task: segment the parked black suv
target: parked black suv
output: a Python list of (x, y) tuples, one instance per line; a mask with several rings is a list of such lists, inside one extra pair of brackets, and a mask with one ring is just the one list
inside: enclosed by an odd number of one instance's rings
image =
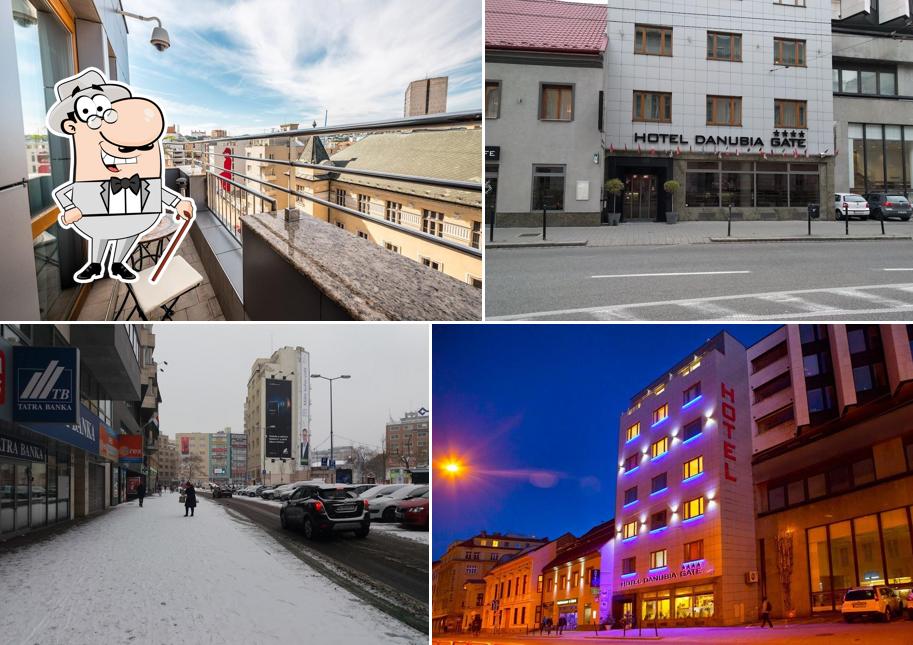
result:
[(233, 497), (233, 491), (229, 486), (225, 485), (214, 485), (212, 488), (212, 494), (213, 498), (228, 497)]
[(869, 193), (865, 196), (869, 203), (870, 213), (870, 218), (880, 219), (883, 215), (884, 219), (898, 218), (904, 221), (909, 221), (913, 212), (913, 207), (908, 200), (904, 196), (893, 193)]
[(300, 527), (306, 538), (313, 539), (323, 534), (335, 532), (352, 531), (356, 537), (363, 538), (369, 534), (370, 526), (370, 516), (366, 500), (359, 499), (347, 485), (325, 485), (305, 485), (298, 488), (290, 498), (280, 509), (280, 521), (283, 528), (295, 526)]

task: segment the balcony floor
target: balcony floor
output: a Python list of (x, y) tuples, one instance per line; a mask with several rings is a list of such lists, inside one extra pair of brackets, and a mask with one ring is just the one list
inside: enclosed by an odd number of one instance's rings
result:
[[(204, 277), (204, 282), (194, 290), (182, 296), (178, 302), (173, 317), (174, 321), (220, 321), (225, 320), (222, 310), (216, 298), (207, 274), (189, 236), (181, 245), (178, 253), (197, 271)], [(105, 278), (94, 283), (78, 316), (78, 320), (87, 321), (114, 320), (113, 316), (126, 291), (126, 286), (119, 281), (109, 278)], [(160, 320), (162, 312), (160, 308), (149, 320)], [(139, 320), (139, 316), (135, 314), (130, 320)]]

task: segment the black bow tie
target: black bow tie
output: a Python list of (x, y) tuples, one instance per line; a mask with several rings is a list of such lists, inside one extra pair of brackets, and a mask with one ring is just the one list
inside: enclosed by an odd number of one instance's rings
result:
[(111, 178), (109, 181), (110, 189), (112, 194), (116, 194), (122, 190), (127, 189), (131, 190), (136, 195), (138, 195), (141, 184), (141, 180), (138, 174), (135, 174), (128, 178)]

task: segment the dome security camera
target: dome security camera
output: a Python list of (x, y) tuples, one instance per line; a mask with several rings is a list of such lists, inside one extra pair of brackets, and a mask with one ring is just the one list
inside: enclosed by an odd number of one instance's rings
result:
[(150, 42), (158, 51), (162, 52), (170, 47), (170, 41), (168, 33), (164, 28), (158, 26), (153, 29)]

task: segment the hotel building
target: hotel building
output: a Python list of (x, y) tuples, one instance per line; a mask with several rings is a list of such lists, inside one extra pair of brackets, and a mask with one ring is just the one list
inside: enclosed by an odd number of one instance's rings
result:
[(432, 628), (433, 632), (456, 631), (467, 629), (475, 615), (481, 615), (484, 607), (484, 577), (504, 558), (510, 559), (520, 552), (549, 543), (548, 539), (516, 535), (483, 532), (473, 537), (452, 543), (440, 560), (434, 562), (432, 570)]
[(611, 590), (615, 521), (610, 520), (592, 528), (566, 548), (560, 550), (552, 561), (546, 564), (538, 578), (537, 585), (541, 584), (541, 618), (551, 617), (554, 625), (564, 616), (569, 630), (592, 629), (608, 621), (611, 616)]
[(750, 462), (751, 438), (745, 348), (729, 334), (722, 331), (675, 365), (631, 399), (631, 407), (621, 416), (615, 518), (616, 533), (612, 577), (612, 615), (617, 618), (630, 614), (635, 624), (682, 625), (731, 625), (755, 618), (757, 607), (757, 567)]
[(771, 599), (775, 616), (790, 615), (806, 616), (840, 610), (845, 590), (854, 586), (891, 585), (905, 598), (913, 582), (913, 545), (911, 541), (911, 513), (913, 502), (913, 326), (855, 324), (851, 325), (793, 325), (782, 327), (747, 350), (750, 363), (752, 458), (761, 591)]

